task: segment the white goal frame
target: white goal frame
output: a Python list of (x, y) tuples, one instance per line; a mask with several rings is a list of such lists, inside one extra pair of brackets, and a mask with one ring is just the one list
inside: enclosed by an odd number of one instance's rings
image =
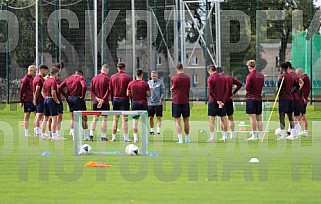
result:
[[(82, 144), (83, 138), (83, 137), (80, 130), (82, 129), (82, 117), (85, 116), (95, 116), (93, 115), (99, 116), (120, 115), (128, 115), (126, 116), (134, 115), (138, 115), (140, 116), (142, 131), (141, 129), (140, 146), (140, 154), (144, 156), (148, 155), (149, 153), (149, 144), (148, 123), (148, 112), (145, 110), (136, 110), (134, 111), (75, 111), (73, 112), (74, 120), (74, 154), (75, 156), (79, 156), (80, 148)], [(108, 154), (108, 152), (96, 152), (94, 151), (90, 153), (93, 154)]]

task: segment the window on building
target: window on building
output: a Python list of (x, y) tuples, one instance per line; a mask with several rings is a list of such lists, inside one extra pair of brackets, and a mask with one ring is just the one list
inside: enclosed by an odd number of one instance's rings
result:
[(157, 65), (161, 65), (161, 58), (160, 55), (157, 59)]
[(199, 79), (198, 74), (193, 74), (193, 80), (194, 84), (198, 84), (199, 83)]
[(118, 57), (118, 63), (121, 62), (122, 62), (122, 58), (120, 57)]
[(192, 65), (198, 65), (198, 57), (193, 57), (191, 61)]

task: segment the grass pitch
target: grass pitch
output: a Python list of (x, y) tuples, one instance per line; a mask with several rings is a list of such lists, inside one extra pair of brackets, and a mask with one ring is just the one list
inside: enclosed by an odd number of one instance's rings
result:
[[(277, 119), (277, 112), (275, 112), (270, 125), (270, 131), (265, 141), (244, 141), (249, 136), (245, 133), (238, 133), (236, 139), (225, 143), (220, 141), (208, 144), (204, 143), (208, 136), (208, 126), (207, 107), (202, 103), (194, 103), (191, 114), (191, 144), (176, 144), (177, 139), (175, 131), (174, 123), (171, 117), (171, 106), (167, 103), (161, 135), (150, 136), (150, 152), (158, 152), (158, 157), (138, 157), (123, 155), (87, 155), (77, 157), (73, 156), (73, 142), (69, 134), (69, 112), (65, 111), (63, 127), (63, 134), (67, 139), (59, 142), (41, 141), (34, 137), (24, 138), (23, 128), (18, 126), (21, 122), (23, 115), (22, 109), (16, 104), (0, 106), (0, 189), (1, 203), (166, 203), (303, 203), (319, 203), (321, 198), (319, 191), (321, 184), (321, 170), (320, 109), (314, 106), (309, 107), (308, 115), (310, 136), (306, 138), (300, 138), (294, 141), (277, 141), (273, 130), (278, 126)], [(94, 150), (123, 150), (127, 144), (121, 142), (121, 133), (116, 143), (104, 143), (99, 141), (99, 127), (96, 133), (97, 142), (89, 143)], [(113, 166), (110, 168), (85, 168), (84, 165), (89, 161), (104, 162)], [(248, 118), (243, 109), (235, 112), (236, 129), (241, 128), (237, 125), (243, 120), (248, 125)], [(40, 156), (43, 151), (49, 151), (52, 155), (48, 157)], [(260, 163), (249, 163), (250, 158), (257, 158)], [(30, 122), (30, 133), (34, 130)], [(222, 136), (218, 132), (216, 140)], [(111, 123), (110, 118), (108, 122), (109, 128)]]

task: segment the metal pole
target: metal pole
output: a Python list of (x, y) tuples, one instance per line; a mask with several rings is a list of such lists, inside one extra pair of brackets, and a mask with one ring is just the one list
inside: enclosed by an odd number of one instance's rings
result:
[(175, 5), (174, 16), (175, 14), (174, 23), (174, 61), (176, 64), (179, 60), (179, 51), (178, 53), (179, 47), (179, 35), (178, 31), (179, 19), (179, 15), (178, 10), (179, 12), (179, 6), (178, 1), (180, 0), (175, 0)]
[[(313, 93), (313, 52), (312, 54), (313, 50), (313, 28), (311, 28), (311, 32), (310, 45), (310, 80), (311, 84), (310, 97), (310, 105), (312, 105)], [(310, 25), (313, 26), (313, 21), (312, 23), (313, 17), (313, 0), (310, 0), (310, 23), (311, 21)]]
[[(59, 23), (58, 22), (59, 14), (60, 13), (56, 12), (55, 30), (55, 34), (56, 42), (59, 44)], [(58, 62), (59, 62), (59, 45), (58, 45), (55, 44), (55, 49), (54, 47), (55, 51), (56, 58), (55, 61)], [(54, 5), (55, 9), (53, 10), (57, 11), (58, 9), (59, 4), (59, 0), (55, 0), (55, 7)]]
[(107, 9), (108, 7), (107, 0), (104, 0), (102, 4), (102, 30), (103, 34), (102, 41), (102, 56), (101, 54), (102, 58), (101, 63), (103, 64), (107, 64), (107, 40), (106, 42), (107, 36), (106, 32), (107, 26), (106, 22), (107, 14)]
[(98, 16), (97, 17), (98, 13), (97, 0), (94, 0), (94, 73), (95, 77), (97, 75), (98, 63), (97, 65), (98, 61), (98, 45), (97, 34), (98, 18), (97, 20)]
[(260, 45), (260, 38), (259, 40), (260, 36), (260, 0), (257, 0), (256, 17), (256, 63), (258, 68), (260, 65), (259, 58), (260, 60), (260, 49), (259, 51)]
[(134, 80), (135, 78), (136, 61), (136, 27), (135, 22), (136, 24), (135, 19), (135, 1), (133, 0), (131, 0), (131, 6), (132, 12), (131, 10), (132, 16), (132, 53), (133, 51), (132, 58), (133, 58), (132, 61), (133, 65), (132, 69), (133, 73), (132, 74)]
[(156, 26), (157, 20), (157, 0), (154, 0), (154, 14), (155, 18), (153, 22), (153, 30), (154, 34), (153, 35), (155, 42), (154, 60), (154, 69), (157, 70), (157, 57), (158, 51), (157, 47), (158, 49), (157, 44), (157, 24)]
[[(221, 26), (220, 9), (220, 1), (216, 1), (215, 4), (215, 12), (216, 20), (215, 18), (216, 24), (215, 22), (216, 26), (216, 61), (218, 66), (221, 66)], [(206, 22), (208, 23), (208, 19)]]
[(9, 17), (9, 1), (7, 0), (6, 3), (6, 8), (7, 14), (6, 19), (7, 17), (6, 34), (6, 97), (6, 103), (8, 104), (10, 101), (10, 87), (11, 75), (10, 70), (11, 72), (10, 61), (10, 51), (9, 34), (9, 24), (10, 26)]
[[(40, 34), (41, 50), (41, 58), (40, 63), (43, 64), (44, 62), (44, 54), (43, 50), (44, 46), (43, 39), (43, 13), (42, 4), (42, 0), (39, 0), (40, 14)], [(38, 51), (39, 53), (39, 50)]]
[[(205, 99), (205, 104), (207, 104), (208, 100), (207, 94), (208, 95), (207, 80), (207, 74), (208, 58), (208, 51), (204, 52), (205, 56), (205, 81), (204, 85), (205, 93), (204, 91), (205, 95), (204, 97)], [(205, 29), (205, 35), (206, 51), (208, 47), (208, 15), (208, 1), (206, 0), (205, 3), (206, 10)], [(217, 50), (217, 43), (219, 42), (216, 42), (216, 52)], [(216, 30), (216, 38), (217, 36), (217, 28)], [(215, 15), (217, 15), (216, 13), (217, 11), (215, 10)], [(217, 26), (217, 20), (216, 21), (216, 28)], [(217, 54), (216, 56), (216, 62), (217, 60)], [(215, 9), (216, 9), (216, 3), (215, 5)], [(217, 17), (215, 18), (217, 19)]]
[(38, 0), (36, 0), (35, 5), (36, 19), (34, 20), (36, 20), (35, 24), (36, 22), (35, 29), (35, 33), (36, 49), (35, 48), (36, 55), (36, 68), (38, 68), (39, 62), (39, 43), (38, 38), (39, 32), (38, 34), (39, 24), (39, 15), (38, 4)]

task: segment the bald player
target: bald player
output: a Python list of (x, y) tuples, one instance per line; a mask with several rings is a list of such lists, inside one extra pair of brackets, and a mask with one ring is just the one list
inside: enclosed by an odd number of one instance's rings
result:
[(36, 68), (34, 65), (30, 65), (28, 68), (28, 72), (27, 73), (23, 78), (21, 82), (20, 93), (20, 107), (24, 107), (24, 122), (25, 132), (25, 136), (29, 136), (29, 131), (28, 126), (29, 128), (29, 123), (30, 113), (36, 111), (36, 108), (34, 104), (33, 103), (33, 76), (35, 76), (36, 72)]

